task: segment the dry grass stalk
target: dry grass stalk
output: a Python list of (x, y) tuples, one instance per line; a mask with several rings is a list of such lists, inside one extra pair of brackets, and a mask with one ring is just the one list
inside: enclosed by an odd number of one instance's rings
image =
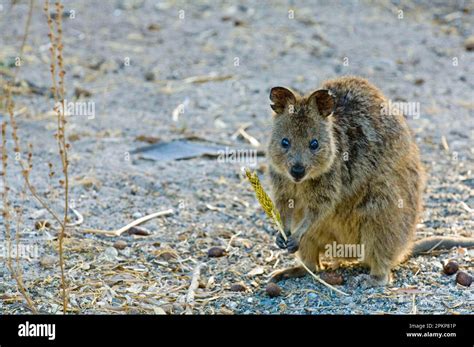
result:
[[(268, 195), (264, 190), (256, 173), (254, 171), (253, 175), (248, 168), (245, 172), (248, 179), (252, 185), (256, 195), (257, 199), (268, 217), (275, 221), (280, 230), (282, 223), (281, 218), (279, 212), (276, 208), (271, 199)], [(282, 234), (286, 241), (286, 236), (284, 232)]]
[[(286, 235), (283, 229), (280, 215), (269, 196), (264, 190), (256, 173), (254, 171), (253, 175), (247, 168), (246, 175), (253, 187), (255, 191), (257, 199), (264, 210), (269, 217), (276, 223), (278, 230), (286, 241), (287, 239)], [(318, 276), (311, 271), (299, 258), (295, 257), (297, 261), (312, 277), (325, 286), (333, 290), (342, 295), (349, 295), (345, 293), (324, 281)]]
[(46, 15), (49, 29), (49, 37), (51, 44), (50, 50), (51, 54), (51, 61), (50, 68), (52, 80), (52, 86), (51, 90), (54, 97), (55, 105), (55, 110), (57, 114), (57, 133), (55, 134), (62, 166), (63, 178), (59, 183), (63, 186), (64, 198), (64, 208), (62, 220), (60, 224), (60, 231), (58, 239), (59, 247), (59, 264), (61, 275), (61, 289), (63, 305), (63, 313), (67, 312), (68, 299), (67, 298), (67, 285), (65, 275), (64, 252), (63, 247), (65, 230), (68, 220), (69, 203), (68, 150), (70, 145), (66, 141), (66, 117), (64, 112), (65, 108), (65, 83), (64, 79), (65, 73), (63, 55), (62, 28), (62, 15), (64, 7), (58, 0), (55, 3), (56, 14), (54, 22), (51, 16), (49, 6), (49, 0), (45, 0), (44, 11)]
[[(11, 238), (11, 217), (10, 210), (11, 205), (8, 194), (10, 188), (8, 187), (7, 174), (8, 156), (6, 139), (7, 133), (7, 121), (4, 121), (2, 125), (2, 174), (4, 190), (2, 195), (3, 201), (3, 213), (5, 229), (5, 237), (8, 247), (7, 266), (17, 284), (18, 289), (32, 312), (37, 313), (38, 311), (33, 301), (30, 297), (24, 285), (20, 263), (19, 251), (21, 216), (22, 212), (21, 208), (16, 210), (17, 218), (16, 235), (15, 233), (16, 245), (16, 268), (13, 266), (11, 254), (12, 254)], [(14, 73), (10, 75), (13, 81), (3, 87), (4, 93), (5, 107), (10, 117), (10, 122), (12, 126), (12, 133), (15, 143), (15, 158), (22, 158), (18, 155), (21, 153), (20, 148), (17, 144), (18, 138), (16, 128), (14, 121), (14, 105), (12, 97), (12, 90), (16, 82), (20, 64), (16, 66)], [(29, 31), (33, 9), (34, 1), (30, 0), (29, 5), (29, 9), (19, 53), (20, 62), (21, 60)], [(31, 151), (28, 156), (28, 163), (31, 167)], [(26, 187), (22, 188), (22, 198), (24, 198)], [(25, 171), (25, 169), (22, 165), (22, 170)]]
[[(25, 287), (21, 274), (18, 248), (19, 242), (19, 226), (16, 232), (17, 247), (16, 254), (16, 269), (14, 266), (12, 260), (11, 223), (10, 225), (11, 216), (10, 214), (11, 204), (8, 197), (9, 187), (7, 177), (8, 155), (7, 151), (6, 134), (7, 124), (5, 121), (2, 125), (2, 170), (1, 174), (3, 181), (4, 190), (2, 195), (3, 203), (3, 217), (5, 228), (5, 237), (8, 249), (7, 266), (14, 279), (17, 284), (18, 289), (25, 300), (28, 306), (33, 313), (39, 313), (33, 301), (30, 297)], [(11, 93), (7, 101), (11, 110)]]

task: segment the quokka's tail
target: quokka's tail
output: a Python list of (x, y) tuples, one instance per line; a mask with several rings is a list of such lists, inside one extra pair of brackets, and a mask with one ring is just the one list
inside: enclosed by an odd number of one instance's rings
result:
[(454, 247), (463, 247), (467, 248), (474, 247), (474, 238), (470, 237), (453, 237), (433, 236), (435, 237), (430, 237), (416, 241), (414, 244), (411, 254), (413, 256), (419, 255), (424, 253), (428, 253), (435, 250), (445, 250), (450, 249)]

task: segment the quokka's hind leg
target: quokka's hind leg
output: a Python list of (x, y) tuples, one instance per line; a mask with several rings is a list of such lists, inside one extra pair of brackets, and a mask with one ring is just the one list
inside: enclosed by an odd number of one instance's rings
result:
[(367, 285), (375, 286), (386, 285), (390, 283), (392, 278), (391, 271), (394, 266), (399, 262), (401, 256), (409, 245), (410, 241), (409, 232), (403, 229), (408, 227), (406, 224), (393, 222), (389, 223), (385, 223), (377, 220), (369, 220), (361, 226), (361, 241), (364, 246), (365, 252), (364, 257), (364, 261), (370, 268), (370, 279)]
[(389, 226), (381, 226), (374, 223), (365, 223), (362, 227), (361, 238), (362, 244), (365, 249), (364, 262), (370, 267), (370, 277), (366, 280), (368, 286), (381, 286), (389, 284), (391, 280), (391, 271), (396, 255), (395, 249), (399, 248), (399, 246), (394, 244), (387, 232), (387, 231), (383, 229)]
[(357, 208), (360, 225), (360, 241), (364, 249), (364, 261), (370, 268), (370, 285), (385, 285), (391, 283), (391, 269), (400, 262), (411, 246), (418, 214), (418, 201), (414, 192), (410, 191), (413, 187), (409, 185), (411, 177), (407, 174), (404, 181), (378, 184), (375, 182), (371, 184), (369, 193)]

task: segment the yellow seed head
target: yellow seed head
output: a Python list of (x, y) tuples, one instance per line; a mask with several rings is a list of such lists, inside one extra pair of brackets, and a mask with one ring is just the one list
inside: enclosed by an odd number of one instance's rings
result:
[(276, 208), (271, 199), (268, 195), (264, 190), (256, 173), (251, 173), (250, 170), (246, 169), (245, 173), (251, 184), (255, 192), (257, 199), (265, 212), (269, 218), (274, 220), (277, 223), (281, 225), (281, 218), (279, 212)]

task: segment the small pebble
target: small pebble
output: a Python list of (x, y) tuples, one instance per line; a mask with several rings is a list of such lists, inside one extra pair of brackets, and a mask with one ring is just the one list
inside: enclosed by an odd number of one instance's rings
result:
[(123, 240), (118, 240), (114, 243), (113, 247), (119, 250), (122, 250), (126, 248), (127, 247), (127, 243)]
[(154, 73), (150, 71), (150, 72), (145, 73), (145, 76), (144, 77), (146, 81), (154, 81), (155, 79), (156, 78)]
[(166, 261), (170, 261), (172, 259), (176, 259), (177, 257), (177, 256), (174, 252), (170, 251), (163, 251), (159, 256), (160, 259)]
[(236, 292), (245, 292), (247, 290), (245, 286), (241, 284), (237, 283), (236, 284), (232, 284), (230, 288), (231, 291)]
[(151, 23), (153, 24), (149, 24), (147, 28), (150, 31), (158, 31), (162, 28), (161, 27), (159, 24)]
[(208, 250), (208, 256), (211, 257), (221, 257), (225, 255), (225, 249), (221, 247), (213, 247)]
[(472, 35), (465, 40), (464, 45), (466, 50), (469, 51), (474, 51), (474, 35)]
[(152, 234), (149, 230), (142, 227), (134, 226), (136, 227), (131, 227), (128, 231), (129, 234), (133, 235), (144, 236), (148, 236)]
[(416, 80), (415, 78), (414, 84), (418, 86), (423, 85), (425, 82), (426, 81), (422, 78), (417, 78)]
[(106, 260), (107, 259), (109, 261), (115, 261), (117, 256), (118, 256), (118, 250), (113, 247), (108, 247), (104, 250), (103, 254)]
[(45, 268), (52, 268), (56, 262), (56, 257), (54, 257), (50, 255), (44, 255), (40, 260), (40, 264)]
[(340, 275), (336, 273), (332, 272), (325, 272), (321, 274), (321, 279), (331, 285), (342, 285), (344, 281), (343, 277)]
[(92, 96), (92, 92), (86, 89), (78, 87), (76, 87), (74, 91), (74, 94), (76, 98), (80, 98), (83, 97), (88, 98)]
[(456, 280), (458, 284), (468, 287), (472, 284), (474, 278), (467, 273), (463, 271), (459, 271), (456, 277)]
[(281, 288), (275, 283), (271, 282), (267, 285), (266, 290), (266, 292), (271, 298), (280, 296), (281, 292)]
[(132, 218), (137, 219), (141, 218), (143, 215), (139, 212), (135, 212), (132, 214)]
[(444, 265), (443, 270), (446, 275), (452, 275), (456, 273), (458, 271), (459, 267), (457, 262), (453, 261), (449, 261)]

